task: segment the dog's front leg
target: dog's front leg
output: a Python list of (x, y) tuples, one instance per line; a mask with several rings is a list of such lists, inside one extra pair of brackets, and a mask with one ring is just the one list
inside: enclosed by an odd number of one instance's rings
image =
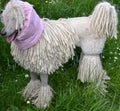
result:
[(39, 88), (38, 97), (37, 96), (36, 100), (33, 101), (33, 104), (37, 106), (39, 108), (44, 108), (48, 107), (53, 96), (52, 92), (52, 88), (48, 85), (48, 74), (42, 73), (40, 74), (41, 82), (41, 87)]
[(38, 91), (41, 85), (40, 86), (40, 81), (37, 76), (39, 76), (35, 73), (31, 72), (30, 74), (31, 78), (30, 82), (29, 82), (23, 91), (23, 95), (26, 101), (28, 99), (33, 101), (33, 100), (37, 98), (38, 94)]

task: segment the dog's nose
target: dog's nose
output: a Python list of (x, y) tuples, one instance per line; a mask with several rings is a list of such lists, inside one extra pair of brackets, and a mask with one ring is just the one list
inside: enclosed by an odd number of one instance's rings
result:
[(6, 32), (4, 28), (1, 30), (1, 35), (5, 36), (6, 34)]

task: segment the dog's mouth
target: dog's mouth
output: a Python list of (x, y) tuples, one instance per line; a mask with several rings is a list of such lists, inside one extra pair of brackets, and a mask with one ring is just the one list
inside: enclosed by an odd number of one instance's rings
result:
[(7, 37), (7, 42), (10, 43), (15, 40), (18, 34), (18, 30), (15, 30), (12, 34)]

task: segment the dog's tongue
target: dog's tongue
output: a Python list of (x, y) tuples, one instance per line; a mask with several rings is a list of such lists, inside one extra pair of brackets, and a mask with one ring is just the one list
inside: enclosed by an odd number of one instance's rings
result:
[(7, 37), (7, 42), (10, 43), (14, 40), (15, 34), (16, 33), (12, 34), (11, 36)]
[(15, 32), (11, 34), (11, 35), (7, 37), (7, 42), (9, 43), (13, 41), (16, 35), (16, 30)]

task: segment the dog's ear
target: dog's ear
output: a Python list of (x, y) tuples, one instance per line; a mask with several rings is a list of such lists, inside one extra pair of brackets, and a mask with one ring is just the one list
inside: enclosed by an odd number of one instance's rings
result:
[(15, 6), (13, 7), (14, 13), (15, 16), (14, 16), (16, 20), (16, 29), (22, 29), (24, 20), (24, 13), (21, 7), (19, 6)]
[(12, 7), (13, 9), (12, 8), (13, 12), (13, 17), (15, 18), (16, 22), (16, 29), (22, 29), (23, 25), (24, 17), (24, 13), (22, 9), (19, 5), (15, 5)]
[(24, 12), (20, 5), (16, 3), (12, 2), (10, 2), (12, 3), (8, 5), (5, 10), (4, 15), (4, 16), (9, 18), (10, 20), (14, 20), (16, 26), (16, 30), (22, 29), (23, 25), (24, 17)]

